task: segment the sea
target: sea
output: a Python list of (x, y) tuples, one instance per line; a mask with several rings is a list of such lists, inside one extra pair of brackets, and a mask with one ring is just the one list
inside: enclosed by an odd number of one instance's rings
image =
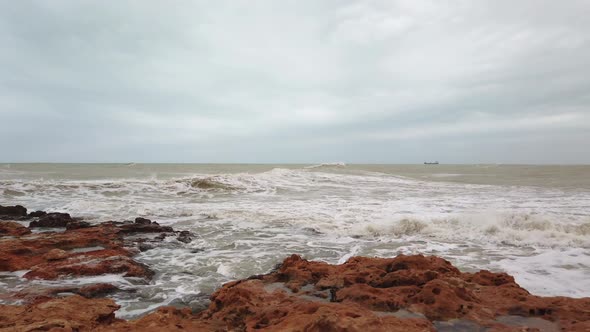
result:
[(32, 286), (61, 285), (110, 282), (124, 290), (111, 296), (122, 306), (117, 315), (124, 318), (137, 317), (163, 305), (188, 305), (196, 310), (207, 307), (209, 295), (226, 282), (268, 272), (290, 254), (298, 254), (307, 259), (339, 264), (354, 256), (391, 257), (401, 254), (437, 255), (450, 261), (463, 271), (489, 270), (506, 272), (514, 276), (517, 282), (533, 294), (547, 296), (590, 297), (590, 165), (351, 165), (343, 163), (330, 163), (313, 165), (246, 164), (0, 164), (0, 205), (21, 204), (29, 209), (68, 213), (92, 222), (133, 220), (138, 215), (194, 234), (192, 243), (183, 243), (169, 236), (156, 248), (137, 254), (136, 259), (151, 266), (157, 273), (151, 282), (114, 275), (63, 279), (55, 281), (26, 281), (21, 277), (26, 271), (0, 273), (0, 294)]

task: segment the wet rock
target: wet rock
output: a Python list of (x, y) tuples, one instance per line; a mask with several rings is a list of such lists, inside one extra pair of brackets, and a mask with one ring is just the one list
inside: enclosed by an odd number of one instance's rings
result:
[(24, 207), (20, 205), (12, 206), (4, 206), (0, 205), (0, 219), (10, 219), (16, 217), (26, 217), (27, 215), (27, 209)]
[(152, 245), (147, 243), (139, 243), (138, 245), (138, 249), (142, 252), (144, 252), (156, 248)]
[(19, 236), (26, 235), (31, 233), (30, 229), (16, 222), (8, 221), (4, 221), (0, 222), (0, 237), (7, 236)]
[(172, 228), (168, 226), (161, 226), (155, 223), (147, 224), (133, 223), (135, 224), (124, 224), (119, 227), (119, 232), (123, 234), (138, 233), (154, 233), (173, 232)]
[(149, 219), (144, 218), (140, 217), (138, 217), (135, 219), (135, 223), (137, 224), (148, 225), (152, 223), (153, 222)]
[(48, 213), (48, 214), (38, 219), (40, 220), (32, 221), (29, 225), (30, 228), (39, 227), (66, 227), (68, 223), (77, 221), (71, 217), (68, 213)]
[(160, 240), (164, 240), (167, 236), (167, 234), (166, 233), (162, 233), (154, 237), (155, 239)]
[[(102, 300), (89, 301), (78, 296), (71, 296), (61, 299), (41, 299), (28, 306), (0, 306), (0, 332), (4, 326), (14, 329), (49, 328), (48, 320), (60, 322), (59, 328), (72, 327), (80, 331), (167, 331), (171, 330), (222, 331), (432, 331), (438, 329), (445, 331), (533, 331), (543, 326), (566, 331), (586, 331), (590, 326), (590, 299), (574, 299), (562, 297), (540, 297), (532, 295), (520, 287), (506, 274), (483, 271), (476, 273), (462, 273), (443, 258), (401, 255), (394, 258), (375, 258), (353, 257), (341, 266), (309, 261), (294, 255), (288, 258), (271, 273), (225, 284), (211, 296), (211, 303), (206, 310), (194, 314), (187, 308), (163, 307), (136, 320), (126, 321), (112, 319), (116, 307), (110, 311), (106, 310), (99, 320), (93, 313), (98, 309), (115, 303)], [(52, 291), (72, 292), (91, 297), (115, 290), (109, 285), (97, 285), (85, 291), (58, 289)], [(83, 320), (72, 314), (76, 311), (85, 315)]]
[(188, 231), (181, 231), (176, 239), (181, 242), (186, 243), (190, 243), (192, 240), (191, 233)]
[(53, 262), (51, 261), (33, 266), (23, 277), (29, 279), (55, 279), (65, 276), (92, 276), (106, 274), (122, 274), (126, 277), (139, 277), (147, 279), (151, 278), (155, 273), (145, 265), (138, 262), (127, 256), (129, 252), (122, 249), (105, 249), (71, 255), (65, 259)]
[(92, 331), (102, 327), (110, 326), (115, 320), (114, 312), (119, 308), (112, 299), (87, 299), (81, 296), (75, 295), (63, 298), (41, 301), (25, 306), (0, 305), (0, 331)]
[(48, 214), (46, 213), (48, 212), (38, 210), (30, 213), (28, 215), (29, 218), (35, 218), (42, 217)]
[(88, 222), (82, 221), (74, 221), (66, 224), (66, 230), (70, 230), (84, 228), (88, 228), (93, 226)]
[(100, 283), (98, 284), (94, 284), (85, 286), (76, 291), (76, 293), (87, 298), (95, 298), (110, 294), (119, 290), (116, 286), (106, 283)]

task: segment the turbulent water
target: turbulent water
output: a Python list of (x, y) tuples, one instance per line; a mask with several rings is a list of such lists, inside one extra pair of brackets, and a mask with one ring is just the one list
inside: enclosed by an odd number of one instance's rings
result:
[[(67, 212), (90, 221), (127, 220), (143, 216), (180, 230), (188, 230), (198, 235), (192, 242), (184, 245), (171, 236), (158, 248), (141, 253), (136, 258), (158, 271), (150, 284), (116, 275), (60, 280), (54, 283), (88, 283), (104, 280), (134, 291), (119, 293), (113, 296), (122, 307), (118, 314), (123, 317), (137, 316), (163, 304), (186, 304), (196, 307), (204, 306), (210, 293), (226, 281), (267, 272), (289, 254), (298, 253), (309, 259), (340, 263), (354, 255), (389, 257), (402, 253), (408, 254), (421, 253), (442, 256), (465, 271), (484, 269), (507, 272), (514, 275), (519, 284), (538, 295), (590, 296), (590, 166), (428, 165), (348, 165), (337, 163), (320, 165), (240, 165), (138, 164), (0, 164), (0, 205), (21, 204), (32, 210)], [(0, 292), (25, 285), (20, 272), (0, 275)]]

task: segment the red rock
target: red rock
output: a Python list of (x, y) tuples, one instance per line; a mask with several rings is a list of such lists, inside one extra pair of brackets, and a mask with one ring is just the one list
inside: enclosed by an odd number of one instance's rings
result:
[(103, 296), (109, 294), (118, 290), (116, 286), (106, 283), (101, 283), (97, 284), (93, 284), (82, 287), (74, 292), (78, 294), (87, 298), (93, 298)]
[(127, 256), (129, 252), (123, 249), (105, 249), (71, 255), (65, 259), (35, 265), (24, 276), (24, 278), (31, 279), (35, 278), (40, 279), (54, 279), (64, 276), (86, 276), (106, 274), (124, 274), (125, 277), (140, 277), (149, 279), (153, 276), (154, 272), (145, 265), (135, 261), (131, 258)]
[(69, 255), (68, 254), (65, 250), (59, 249), (52, 249), (44, 255), (44, 259), (48, 261), (51, 261), (63, 259), (67, 257)]
[[(178, 330), (201, 331), (434, 331), (437, 326), (446, 326), (449, 330), (473, 329), (488, 329), (492, 331), (535, 331), (526, 328), (526, 324), (540, 324), (565, 331), (586, 331), (590, 325), (590, 298), (574, 299), (562, 297), (539, 297), (530, 294), (515, 283), (512, 277), (505, 274), (482, 271), (474, 274), (460, 272), (443, 258), (401, 255), (390, 259), (354, 257), (341, 266), (304, 260), (298, 256), (291, 256), (274, 272), (226, 284), (212, 295), (209, 309), (194, 315), (187, 309), (164, 307), (139, 319), (128, 321), (112, 319), (113, 307), (103, 300), (81, 304), (80, 298), (73, 296), (63, 299), (43, 300), (25, 307), (0, 306), (0, 327), (9, 326), (14, 330), (40, 326), (47, 329), (56, 321), (59, 328), (70, 327), (83, 331), (174, 331)], [(68, 306), (72, 312), (78, 310), (88, 313), (82, 317), (64, 312)], [(111, 289), (107, 286), (96, 286), (96, 293)], [(102, 316), (106, 319), (97, 319), (96, 310), (104, 308)], [(63, 310), (56, 313), (52, 310), (58, 303)], [(20, 315), (30, 315), (28, 320), (20, 319)], [(81, 289), (74, 292), (84, 293)]]
[(8, 221), (0, 221), (0, 237), (7, 236), (20, 236), (30, 234), (31, 232), (28, 228), (16, 222)]
[(54, 299), (47, 301), (42, 301), (26, 306), (20, 306), (0, 305), (0, 331), (84, 331), (91, 331), (101, 327), (110, 324), (115, 321), (114, 312), (120, 307), (110, 299), (96, 299), (90, 300), (80, 296), (75, 295), (60, 299)]

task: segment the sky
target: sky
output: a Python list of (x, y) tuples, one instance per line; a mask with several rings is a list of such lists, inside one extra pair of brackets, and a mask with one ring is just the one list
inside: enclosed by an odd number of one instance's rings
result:
[(435, 160), (445, 163), (590, 163), (590, 0), (521, 0), (369, 1), (326, 0), (107, 1), (68, 0), (36, 1), (0, 1), (0, 162), (102, 162), (293, 163), (343, 162), (352, 163), (418, 163)]

